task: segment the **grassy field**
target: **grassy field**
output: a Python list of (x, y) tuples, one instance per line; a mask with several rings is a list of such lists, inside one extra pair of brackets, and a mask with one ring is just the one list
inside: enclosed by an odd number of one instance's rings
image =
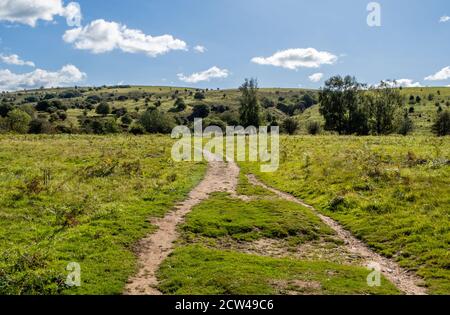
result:
[[(193, 209), (180, 229), (181, 237), (174, 252), (163, 264), (159, 272), (160, 290), (168, 294), (192, 293), (197, 294), (270, 294), (394, 294), (399, 292), (384, 278), (382, 287), (368, 287), (366, 283), (367, 269), (358, 266), (358, 258), (347, 254), (336, 235), (306, 208), (279, 199), (273, 194), (250, 184), (243, 174), (252, 173), (268, 184), (302, 198), (322, 212), (334, 218), (379, 253), (397, 260), (401, 266), (418, 273), (431, 293), (446, 294), (450, 292), (449, 254), (450, 240), (450, 139), (424, 136), (400, 137), (345, 137), (323, 136), (282, 137), (280, 169), (274, 173), (260, 173), (258, 164), (240, 163), (242, 169), (237, 193), (252, 197), (249, 201), (234, 199), (223, 193), (216, 194)], [(0, 294), (120, 294), (128, 277), (136, 271), (136, 257), (132, 249), (137, 241), (153, 230), (148, 218), (162, 216), (187, 194), (202, 177), (206, 167), (205, 163), (174, 163), (169, 156), (173, 140), (166, 136), (73, 136), (68, 135), (30, 136), (0, 135)], [(64, 283), (68, 273), (65, 266), (74, 261), (81, 265), (82, 287), (69, 289)]]
[[(180, 228), (182, 236), (175, 251), (163, 264), (159, 272), (160, 290), (166, 294), (397, 294), (395, 287), (383, 278), (381, 287), (368, 287), (366, 280), (368, 273), (367, 269), (355, 265), (353, 261), (342, 257), (344, 250), (340, 240), (336, 238), (334, 232), (323, 223), (311, 211), (296, 204), (278, 199), (273, 196), (268, 198), (256, 193), (256, 199), (249, 201), (234, 199), (223, 193), (217, 193), (196, 207), (187, 217), (186, 221)], [(328, 248), (331, 257), (306, 257), (306, 247), (312, 244), (316, 247)], [(296, 252), (302, 253), (303, 257), (296, 256)]]
[(414, 271), (425, 280), (426, 285), (432, 293), (450, 294), (450, 139), (418, 136), (412, 137), (373, 137), (301, 136), (299, 137), (283, 137), (281, 143), (281, 162), (279, 170), (273, 173), (260, 173), (258, 165), (247, 163), (240, 163), (244, 172), (255, 174), (266, 183), (303, 199), (327, 215), (337, 220), (375, 250), (388, 257), (393, 257), (401, 266)]
[[(170, 159), (171, 139), (165, 136), (138, 137), (116, 136), (0, 136), (0, 294), (120, 294), (128, 277), (136, 271), (136, 258), (133, 252), (133, 245), (151, 231), (150, 218), (163, 216), (177, 201), (184, 199), (187, 193), (202, 177), (205, 170), (205, 164), (175, 163)], [(67, 273), (66, 266), (72, 262), (80, 263), (82, 287), (69, 288), (65, 284)]]

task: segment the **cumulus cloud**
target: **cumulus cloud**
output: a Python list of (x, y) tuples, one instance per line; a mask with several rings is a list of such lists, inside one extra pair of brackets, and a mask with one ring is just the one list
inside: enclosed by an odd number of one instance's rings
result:
[[(410, 87), (422, 87), (422, 85), (418, 82), (414, 82), (413, 80), (409, 79), (399, 79), (397, 80), (392, 81), (388, 80), (383, 82), (387, 84), (387, 85), (394, 88), (403, 87), (409, 88)], [(380, 86), (379, 84), (374, 86), (376, 86), (376, 87)]]
[(5, 21), (9, 22), (26, 24), (33, 27), (36, 26), (38, 20), (49, 21), (53, 21), (55, 16), (60, 16), (65, 17), (68, 25), (71, 26), (79, 26), (81, 22), (82, 16), (80, 6), (77, 2), (72, 2), (65, 6), (61, 0), (0, 0), (0, 21)]
[(426, 77), (425, 80), (430, 81), (441, 81), (446, 80), (450, 78), (450, 66), (448, 66), (446, 67), (434, 74)]
[(322, 73), (316, 73), (309, 76), (309, 80), (312, 82), (316, 83), (322, 80), (324, 74)]
[(207, 49), (203, 46), (199, 45), (198, 45), (194, 47), (194, 50), (199, 53), (203, 53), (206, 52)]
[(296, 70), (303, 67), (306, 68), (317, 68), (324, 64), (333, 64), (337, 61), (338, 57), (328, 52), (324, 51), (319, 51), (313, 48), (309, 48), (303, 49), (299, 48), (297, 49), (291, 49), (280, 51), (269, 57), (256, 57), (252, 59), (252, 62), (257, 64), (264, 65), (270, 65), (274, 66), (281, 67), (292, 70)]
[(69, 85), (83, 80), (88, 76), (73, 65), (68, 64), (64, 66), (58, 71), (52, 72), (46, 70), (38, 69), (28, 73), (19, 74), (11, 72), (10, 70), (0, 70), (0, 90), (5, 91), (11, 91), (23, 89), (31, 89), (43, 87), (53, 87)]
[(35, 65), (33, 62), (29, 61), (25, 61), (21, 59), (20, 58), (17, 54), (7, 55), (0, 54), (0, 60), (5, 63), (8, 64), (22, 66), (26, 66), (35, 67)]
[(397, 86), (406, 87), (422, 87), (422, 85), (418, 82), (414, 82), (413, 80), (409, 79), (398, 79), (400, 80), (396, 80)]
[(110, 22), (100, 19), (92, 22), (84, 27), (80, 27), (66, 31), (63, 37), (65, 42), (73, 44), (75, 48), (82, 50), (88, 50), (96, 54), (108, 52), (118, 49), (128, 53), (143, 53), (151, 57), (155, 57), (159, 55), (164, 54), (172, 50), (187, 50), (187, 45), (184, 41), (177, 39), (170, 35), (154, 36), (146, 35), (140, 30), (134, 29), (130, 29), (126, 26), (115, 22)]
[(197, 83), (203, 81), (210, 81), (211, 79), (218, 78), (227, 78), (229, 75), (229, 71), (226, 69), (221, 69), (215, 66), (205, 71), (194, 73), (188, 76), (185, 76), (185, 75), (181, 73), (177, 75), (179, 79), (180, 80), (189, 83)]
[(450, 21), (450, 16), (443, 16), (440, 18), (440, 22), (443, 23)]

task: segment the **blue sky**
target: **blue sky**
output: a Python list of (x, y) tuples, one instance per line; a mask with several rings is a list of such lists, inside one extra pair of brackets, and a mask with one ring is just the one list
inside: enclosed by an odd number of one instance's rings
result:
[[(369, 0), (317, 0), (313, 1), (293, 0), (128, 0), (78, 0), (79, 13), (73, 5), (68, 9), (69, 1), (55, 0), (0, 0), (0, 89), (15, 89), (40, 85), (94, 85), (129, 84), (235, 88), (247, 77), (257, 77), (262, 87), (320, 87), (326, 78), (336, 74), (354, 74), (360, 81), (373, 84), (385, 79), (403, 79), (402, 85), (450, 86), (450, 17), (450, 2), (446, 0), (380, 0), (381, 27), (369, 27), (367, 21)], [(202, 53), (193, 48), (199, 45), (206, 49)], [(111, 38), (104, 39), (106, 31)], [(31, 2), (35, 9), (28, 9)]]

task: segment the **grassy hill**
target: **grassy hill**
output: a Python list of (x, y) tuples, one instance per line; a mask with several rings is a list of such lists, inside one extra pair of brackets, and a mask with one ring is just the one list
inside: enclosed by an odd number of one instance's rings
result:
[[(189, 124), (193, 106), (197, 104), (206, 104), (210, 109), (209, 119), (216, 120), (220, 119), (226, 124), (233, 125), (237, 123), (239, 117), (238, 113), (240, 92), (236, 89), (230, 90), (201, 90), (192, 88), (152, 86), (106, 86), (102, 87), (80, 87), (33, 90), (0, 94), (0, 106), (11, 108), (17, 106), (28, 112), (33, 111), (33, 115), (41, 119), (50, 121), (53, 126), (65, 126), (57, 130), (71, 130), (75, 132), (80, 131), (80, 122), (85, 118), (100, 119), (105, 118), (96, 114), (95, 107), (102, 102), (107, 102), (113, 111), (109, 116), (115, 118), (125, 131), (129, 124), (123, 124), (119, 118), (126, 112), (133, 120), (148, 109), (154, 107), (174, 117), (179, 124)], [(274, 122), (280, 123), (289, 116), (295, 117), (300, 123), (300, 133), (306, 133), (306, 125), (312, 121), (323, 123), (323, 119), (319, 112), (318, 97), (318, 90), (275, 88), (268, 88), (259, 90), (260, 101), (263, 111), (263, 119), (270, 124)], [(450, 87), (439, 87), (423, 88), (402, 88), (401, 92), (404, 98), (404, 107), (410, 114), (415, 126), (415, 134), (431, 134), (430, 128), (439, 107), (444, 110), (450, 106)], [(34, 111), (38, 102), (43, 100), (58, 101), (58, 108), (51, 108), (45, 111)], [(187, 107), (181, 111), (175, 110), (174, 105), (178, 98), (183, 100)], [(199, 99), (203, 95), (205, 99)], [(63, 110), (66, 114), (60, 114)]]

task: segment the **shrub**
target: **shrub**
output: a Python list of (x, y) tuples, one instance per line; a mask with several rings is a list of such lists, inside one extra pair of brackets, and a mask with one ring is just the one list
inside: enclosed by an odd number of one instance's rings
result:
[(140, 117), (139, 121), (146, 131), (150, 133), (161, 133), (165, 134), (170, 133), (175, 125), (173, 118), (169, 116), (164, 114), (157, 110), (153, 110), (151, 111), (147, 111)]
[(103, 123), (103, 127), (104, 133), (118, 133), (120, 130), (118, 125), (115, 119), (111, 117), (106, 119), (105, 120)]
[(130, 126), (129, 131), (129, 133), (136, 135), (141, 135), (145, 133), (145, 128), (139, 123), (134, 123)]
[(432, 127), (432, 131), (438, 136), (443, 136), (450, 135), (450, 111), (446, 110), (439, 113)]
[(101, 102), (96, 108), (96, 113), (99, 115), (107, 116), (111, 111), (109, 104), (105, 102)]
[(194, 95), (194, 99), (198, 100), (202, 100), (206, 98), (205, 97), (204, 93), (200, 92), (196, 92)]
[(125, 114), (125, 115), (121, 117), (121, 121), (123, 124), (127, 125), (131, 124), (133, 120), (132, 119), (128, 114)]
[(10, 104), (6, 103), (2, 103), (1, 105), (0, 103), (0, 116), (2, 117), (6, 117), (8, 114), (13, 108), (14, 107)]
[(182, 98), (177, 98), (174, 104), (174, 107), (170, 110), (173, 112), (181, 112), (185, 110), (186, 109), (186, 105)]
[(10, 131), (23, 134), (28, 132), (29, 126), (30, 120), (31, 122), (31, 117), (25, 112), (19, 109), (14, 109), (8, 113), (7, 120), (7, 124)]
[(307, 130), (308, 134), (312, 135), (316, 135), (320, 133), (320, 128), (321, 130), (320, 123), (316, 122), (317, 121), (312, 121), (307, 124)]
[(205, 118), (209, 116), (210, 110), (208, 105), (201, 103), (202, 104), (198, 104), (194, 105), (193, 110), (193, 112), (191, 116), (193, 118)]
[(227, 124), (225, 122), (218, 118), (213, 118), (209, 119), (210, 118), (206, 119), (205, 120), (203, 123), (204, 128), (206, 128), (210, 126), (215, 126), (219, 127), (222, 131), (225, 131), (226, 129)]
[(28, 132), (32, 134), (40, 134), (51, 133), (52, 131), (52, 127), (50, 123), (45, 119), (39, 118), (38, 118), (31, 120), (31, 122), (29, 124), (29, 130)]
[(398, 133), (405, 136), (412, 132), (414, 128), (414, 126), (413, 122), (409, 117), (408, 115), (405, 115), (403, 119), (400, 122), (398, 128)]
[(293, 118), (287, 118), (283, 121), (282, 126), (283, 130), (289, 134), (292, 135), (298, 130), (299, 126), (299, 124), (297, 120)]

